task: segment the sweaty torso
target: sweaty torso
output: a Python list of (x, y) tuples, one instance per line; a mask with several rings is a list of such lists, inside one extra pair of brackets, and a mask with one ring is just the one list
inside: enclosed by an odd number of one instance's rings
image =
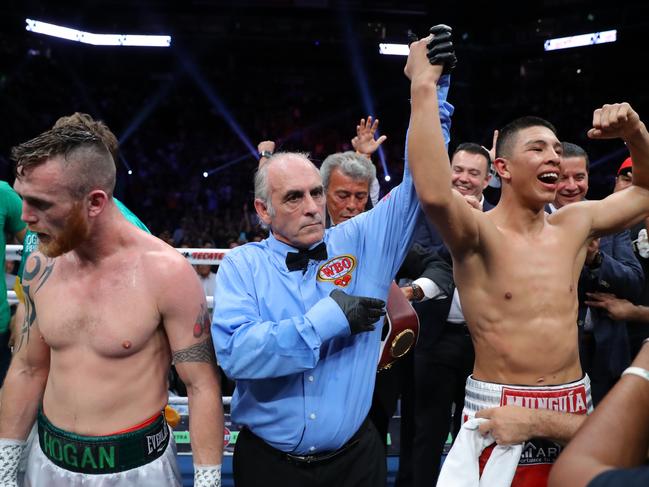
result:
[(476, 352), (474, 375), (476, 379), (500, 383), (528, 385), (559, 384), (579, 379), (582, 374), (579, 360), (577, 340), (577, 288), (579, 276), (585, 257), (584, 236), (578, 231), (571, 232), (568, 225), (557, 225), (546, 222), (531, 234), (522, 234), (509, 229), (496, 226), (489, 214), (485, 214), (481, 224), (480, 251), (454, 262), (455, 277), (465, 317), (470, 328)]
[(149, 236), (95, 265), (80, 265), (78, 260), (67, 254), (52, 260), (51, 274), (37, 292), (32, 291), (40, 335), (31, 339), (43, 339), (50, 348), (50, 372), (43, 400), (43, 408), (46, 415), (56, 426), (78, 434), (105, 435), (136, 425), (162, 409), (167, 402), (167, 376), (170, 363), (169, 345), (160, 321), (156, 300), (150, 280), (155, 278), (146, 272), (147, 262), (161, 248)]

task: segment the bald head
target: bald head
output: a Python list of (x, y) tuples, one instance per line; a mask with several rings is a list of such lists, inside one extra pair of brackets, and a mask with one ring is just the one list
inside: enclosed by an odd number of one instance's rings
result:
[(290, 173), (293, 171), (297, 171), (318, 174), (319, 176), (319, 169), (308, 159), (308, 154), (304, 153), (281, 152), (272, 155), (265, 165), (269, 174), (281, 174)]

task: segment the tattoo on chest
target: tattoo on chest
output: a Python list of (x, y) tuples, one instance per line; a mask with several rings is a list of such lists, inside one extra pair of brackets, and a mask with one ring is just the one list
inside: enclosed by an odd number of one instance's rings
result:
[(197, 362), (216, 363), (211, 335), (206, 338), (206, 339), (189, 347), (180, 350), (174, 351), (172, 355), (173, 363), (176, 364), (182, 362)]
[[(23, 285), (25, 300), (25, 315), (21, 330), (20, 340), (14, 352), (19, 351), (23, 345), (27, 344), (29, 340), (30, 330), (32, 325), (36, 319), (36, 310), (31, 290), (35, 285), (34, 295), (44, 285), (51, 275), (55, 261), (49, 258), (44, 258), (36, 254), (32, 260), (34, 268), (30, 269), (25, 268), (23, 274)], [(34, 282), (34, 278), (39, 275), (43, 265), (45, 266), (41, 275)]]

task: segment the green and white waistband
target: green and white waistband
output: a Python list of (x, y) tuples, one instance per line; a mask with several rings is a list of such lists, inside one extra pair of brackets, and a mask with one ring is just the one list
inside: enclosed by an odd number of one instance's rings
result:
[(149, 463), (160, 457), (166, 449), (170, 439), (170, 430), (162, 413), (151, 423), (141, 428), (124, 433), (106, 436), (84, 436), (68, 432), (51, 424), (41, 410), (38, 415), (38, 430), (40, 447), (45, 455), (56, 465), (67, 470), (87, 474), (110, 474), (132, 469)]

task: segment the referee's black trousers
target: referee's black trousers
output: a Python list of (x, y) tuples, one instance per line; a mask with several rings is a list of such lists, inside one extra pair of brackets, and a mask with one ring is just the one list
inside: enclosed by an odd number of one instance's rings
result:
[(384, 447), (374, 425), (366, 419), (359, 430), (346, 445), (342, 447), (340, 453), (329, 458), (326, 454), (317, 455), (313, 461), (304, 461), (290, 456), (273, 448), (246, 428), (242, 429), (237, 438), (233, 461), (234, 478), (236, 487), (258, 487), (262, 486), (279, 487), (386, 487), (387, 470)]

